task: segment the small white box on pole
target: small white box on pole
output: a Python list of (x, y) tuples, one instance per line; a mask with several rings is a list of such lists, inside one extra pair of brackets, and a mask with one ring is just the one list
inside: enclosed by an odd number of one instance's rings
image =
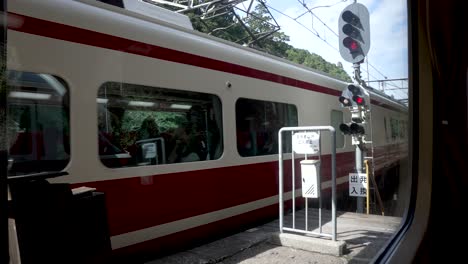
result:
[(303, 160), (300, 162), (301, 166), (302, 188), (302, 196), (306, 198), (317, 198), (320, 196), (319, 175), (320, 160)]

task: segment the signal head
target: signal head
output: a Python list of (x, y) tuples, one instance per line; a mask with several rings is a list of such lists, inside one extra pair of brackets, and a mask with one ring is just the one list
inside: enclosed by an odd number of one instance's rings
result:
[(363, 126), (359, 124), (355, 123), (351, 123), (351, 125), (349, 127), (351, 134), (365, 134), (365, 130)]
[(348, 107), (352, 106), (352, 104), (351, 100), (348, 100), (350, 99), (343, 96), (341, 96), (340, 95), (339, 100), (342, 104), (344, 107)]
[(350, 84), (349, 86), (348, 84), (348, 89), (352, 94), (352, 100), (359, 106), (365, 106), (366, 102), (365, 97), (366, 93), (362, 87), (356, 85)]
[(353, 84), (349, 84), (347, 88), (353, 95), (360, 95), (361, 93), (360, 87)]
[(353, 99), (354, 102), (356, 102), (356, 104), (360, 106), (364, 106), (365, 104), (365, 100), (362, 96), (354, 95), (352, 99)]
[(351, 133), (350, 125), (349, 127), (347, 124), (341, 123), (343, 124), (340, 124), (339, 128), (341, 132), (345, 135), (350, 135)]
[(360, 55), (361, 55), (363, 60), (364, 56), (364, 55), (362, 51), (360, 43), (354, 39), (353, 39), (350, 37), (345, 37), (347, 38), (343, 39), (343, 44), (349, 51), (349, 52), (354, 60), (356, 58)]
[[(342, 29), (345, 34), (349, 36), (350, 36), (351, 39), (355, 39), (363, 43), (364, 41), (359, 30), (351, 25), (349, 24), (345, 24)], [(343, 41), (345, 41), (344, 39)], [(345, 45), (346, 47), (346, 44)]]
[(343, 12), (341, 17), (345, 22), (350, 24), (361, 29), (363, 29), (360, 18), (352, 12), (349, 10), (347, 10)]
[(363, 126), (363, 125), (356, 123), (347, 124), (341, 123), (343, 124), (340, 124), (339, 128), (342, 133), (346, 135), (361, 135), (365, 134), (365, 130)]
[(339, 43), (340, 53), (346, 61), (354, 63), (361, 63), (368, 52), (370, 47), (370, 34), (369, 13), (367, 9), (364, 5), (357, 3), (353, 3), (345, 8), (342, 12), (339, 19)]

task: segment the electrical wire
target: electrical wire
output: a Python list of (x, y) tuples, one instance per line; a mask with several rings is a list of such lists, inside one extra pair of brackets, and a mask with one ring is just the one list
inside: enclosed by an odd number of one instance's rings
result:
[(265, 4), (268, 8), (273, 10), (278, 13), (288, 18), (289, 18), (297, 23), (301, 26), (303, 27), (317, 37), (323, 41), (329, 46), (335, 50), (339, 52), (339, 51), (336, 47), (332, 46), (329, 42), (322, 38), (314, 28), (315, 32), (314, 32), (308, 27), (296, 20), (292, 17), (282, 12), (271, 6), (267, 4)]

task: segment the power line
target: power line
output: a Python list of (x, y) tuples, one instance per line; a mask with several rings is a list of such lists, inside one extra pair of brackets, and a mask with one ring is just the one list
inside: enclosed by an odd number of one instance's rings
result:
[[(332, 32), (338, 37), (339, 35), (336, 33), (324, 22), (316, 15), (312, 12), (312, 8), (313, 9), (320, 7), (330, 7), (334, 5), (326, 6), (319, 6), (311, 8), (310, 8), (305, 4), (304, 0), (301, 4), (300, 0), (297, 1), (303, 6), (303, 7), (307, 9), (307, 10), (312, 16), (317, 18), (322, 24)], [(340, 1), (339, 3), (341, 3)]]
[[(264, 2), (267, 7), (299, 24), (301, 26), (324, 42), (336, 51), (339, 52), (339, 50), (332, 45), (318, 33), (318, 31), (314, 28), (313, 23), (311, 28), (310, 28), (297, 20), (305, 15), (305, 14), (310, 13), (313, 19), (314, 17), (320, 21), (325, 27), (327, 29), (331, 32), (337, 37), (340, 36), (332, 29), (321, 19), (311, 10), (321, 7), (330, 7), (334, 5), (342, 3), (348, 0), (343, 0), (332, 5), (326, 6), (318, 6), (311, 8), (308, 7), (304, 0), (297, 0), (300, 5), (307, 10), (307, 11), (294, 18), (294, 17), (288, 15), (269, 5)], [(402, 93), (399, 94), (407, 97), (407, 93), (404, 92), (402, 88), (399, 87), (392, 83), (386, 82), (387, 85), (399, 89), (391, 90)], [(373, 70), (382, 76), (386, 79), (389, 78), (372, 64), (368, 62), (368, 66), (369, 64)], [(366, 70), (362, 69), (363, 73), (366, 74), (376, 80), (379, 79)]]
[(382, 73), (370, 63), (368, 62), (369, 65), (376, 71), (385, 78), (387, 78), (387, 76)]
[(314, 35), (316, 36), (323, 41), (328, 45), (335, 50), (339, 52), (339, 50), (333, 46), (319, 35), (318, 32), (314, 32), (309, 28), (303, 24), (296, 20), (292, 17), (282, 12), (267, 4), (265, 4), (267, 7), (284, 16), (289, 18), (297, 23), (303, 27)]
[(382, 79), (378, 80), (378, 79), (370, 81), (367, 82), (375, 82), (390, 81), (408, 81), (408, 78), (396, 78), (394, 79)]

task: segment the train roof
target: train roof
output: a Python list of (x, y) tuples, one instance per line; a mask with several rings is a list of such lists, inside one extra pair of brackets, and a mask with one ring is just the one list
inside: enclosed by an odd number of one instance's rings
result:
[[(67, 21), (85, 29), (96, 30), (96, 24), (101, 32), (145, 43), (156, 43), (156, 45), (215, 60), (246, 67), (266, 73), (270, 73), (282, 78), (326, 87), (340, 92), (346, 87), (347, 83), (321, 71), (304, 66), (266, 53), (193, 30), (186, 23), (181, 25), (178, 21), (186, 21), (183, 15), (175, 14), (173, 19), (165, 10), (163, 16), (153, 17), (151, 12), (143, 14), (135, 8), (130, 10), (93, 0), (85, 0), (63, 1), (55, 0), (54, 3), (39, 1), (34, 3), (45, 10), (49, 10), (58, 4), (75, 6), (67, 8), (60, 8), (61, 12), (54, 16), (51, 12), (47, 12), (47, 16), (38, 8), (27, 10), (30, 14), (38, 13), (40, 17), (61, 23), (65, 12), (75, 12), (67, 17)], [(407, 111), (407, 106), (374, 89), (370, 89), (371, 99), (376, 99), (386, 105), (390, 105), (402, 111)], [(87, 21), (79, 20), (78, 12), (86, 13)], [(78, 3), (85, 4), (99, 9), (91, 10), (82, 6), (77, 6)], [(113, 15), (107, 11), (124, 15), (120, 16)], [(122, 24), (127, 29), (122, 31)], [(120, 26), (116, 27), (117, 22)]]
[[(204, 37), (210, 37), (217, 41), (221, 41), (228, 45), (233, 45), (239, 48), (239, 46), (251, 52), (258, 53), (263, 56), (267, 56), (277, 60), (282, 60), (284, 63), (293, 64), (300, 67), (329, 77), (341, 81), (335, 77), (325, 72), (316, 69), (310, 68), (270, 54), (248, 47), (231, 42), (202, 33), (194, 30), (190, 20), (188, 16), (179, 13), (173, 12), (155, 5), (147, 3), (141, 0), (123, 0), (124, 6), (123, 8), (130, 11), (144, 15), (150, 18), (155, 18), (158, 20), (189, 30), (193, 33), (200, 33), (204, 35)], [(407, 106), (383, 92), (369, 86), (366, 87), (373, 96), (380, 98), (384, 98), (393, 103), (397, 103), (404, 107)]]

